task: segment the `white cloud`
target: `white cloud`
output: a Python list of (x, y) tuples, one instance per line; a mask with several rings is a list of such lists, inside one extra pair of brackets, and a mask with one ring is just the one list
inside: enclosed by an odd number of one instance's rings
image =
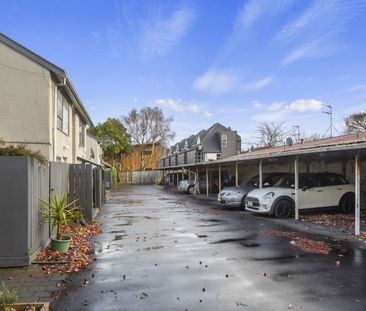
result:
[(233, 71), (229, 70), (220, 71), (214, 70), (209, 70), (196, 79), (193, 83), (194, 89), (201, 91), (205, 91), (212, 94), (223, 94), (229, 92), (238, 85), (238, 77)]
[(292, 111), (304, 112), (307, 111), (317, 111), (321, 110), (324, 106), (324, 104), (320, 101), (312, 99), (300, 99), (295, 101), (290, 104), (285, 106), (286, 109)]
[(268, 110), (275, 111), (279, 110), (285, 106), (285, 103), (281, 102), (275, 102), (273, 103), (268, 106)]
[(287, 8), (292, 1), (290, 0), (249, 0), (243, 5), (237, 18), (237, 24), (240, 24), (246, 27), (250, 26), (261, 18), (266, 18), (267, 20), (269, 16), (272, 16), (282, 11)]
[(186, 103), (181, 102), (180, 100), (166, 99), (158, 99), (154, 102), (158, 105), (163, 106), (171, 110), (173, 110), (180, 113), (186, 112), (190, 112), (192, 113), (201, 115), (208, 118), (212, 116), (212, 113), (204, 109), (200, 106), (196, 104)]
[(146, 20), (143, 24), (142, 31), (140, 34), (140, 46), (145, 56), (147, 57), (164, 55), (183, 38), (189, 28), (197, 16), (196, 11), (190, 8), (181, 8), (172, 13), (167, 19), (160, 16), (156, 16)]
[(307, 112), (312, 112), (319, 111), (325, 106), (321, 101), (313, 99), (299, 99), (294, 101), (289, 104), (282, 102), (275, 102), (267, 106), (265, 104), (264, 106), (268, 112), (257, 114), (253, 116), (253, 119), (264, 122), (265, 121), (273, 121), (284, 120), (290, 114), (296, 112), (300, 113)]
[(249, 84), (244, 85), (243, 90), (246, 91), (257, 91), (262, 89), (266, 87), (272, 83), (273, 78), (272, 76), (268, 76), (260, 80), (248, 83)]
[(254, 108), (257, 109), (263, 109), (265, 108), (265, 104), (261, 103), (257, 101), (254, 101), (253, 104)]
[(315, 41), (309, 42), (302, 45), (296, 48), (292, 51), (283, 59), (282, 64), (285, 65), (292, 63), (301, 59), (314, 57), (319, 56), (321, 55), (320, 51), (318, 47), (319, 41), (317, 40)]

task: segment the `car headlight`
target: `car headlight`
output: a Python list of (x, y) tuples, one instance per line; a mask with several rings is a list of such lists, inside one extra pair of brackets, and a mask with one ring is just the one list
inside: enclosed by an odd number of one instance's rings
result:
[(267, 200), (273, 198), (273, 196), (276, 194), (274, 192), (270, 192), (266, 194), (263, 196), (263, 199)]

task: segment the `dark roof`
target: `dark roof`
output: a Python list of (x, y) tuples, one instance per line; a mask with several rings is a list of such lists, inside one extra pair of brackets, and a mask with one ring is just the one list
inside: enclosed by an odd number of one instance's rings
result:
[(74, 99), (76, 107), (86, 123), (89, 125), (94, 125), (89, 115), (81, 101), (76, 91), (66, 73), (63, 69), (50, 62), (32, 51), (13, 40), (1, 33), (0, 34), (0, 42), (11, 48), (26, 57), (43, 67), (47, 69), (51, 72), (58, 83), (66, 82), (64, 90), (70, 99)]
[[(179, 150), (182, 150), (185, 146), (185, 144), (186, 140), (188, 144), (188, 148), (195, 146), (197, 141), (198, 137), (200, 137), (202, 143), (206, 136), (215, 135), (216, 131), (214, 130), (220, 129), (226, 131), (231, 130), (219, 123), (214, 123), (210, 128), (206, 130), (204, 129), (199, 132), (181, 140), (181, 141), (171, 146), (171, 147), (174, 153), (177, 148), (177, 145)], [(214, 150), (218, 149), (219, 151), (219, 146), (213, 146)]]
[(234, 156), (217, 161), (220, 162), (228, 162), (244, 160), (255, 158), (260, 158), (278, 156), (290, 154), (290, 155), (294, 155), (308, 152), (326, 149), (329, 151), (335, 149), (340, 150), (344, 147), (355, 145), (362, 145), (366, 144), (366, 132), (359, 133), (354, 133), (333, 137), (331, 137), (297, 143), (290, 146), (285, 145), (265, 148), (259, 148)]

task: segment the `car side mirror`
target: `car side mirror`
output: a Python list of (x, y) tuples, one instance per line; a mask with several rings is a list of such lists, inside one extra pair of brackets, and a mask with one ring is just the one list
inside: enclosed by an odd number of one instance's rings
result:
[(302, 191), (305, 191), (309, 189), (311, 187), (309, 186), (303, 186), (302, 189)]

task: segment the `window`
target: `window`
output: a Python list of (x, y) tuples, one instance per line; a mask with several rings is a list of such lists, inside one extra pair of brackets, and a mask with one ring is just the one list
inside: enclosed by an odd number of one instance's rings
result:
[(66, 99), (62, 94), (61, 92), (58, 92), (57, 101), (57, 128), (61, 131), (67, 135), (69, 135), (69, 104)]
[(85, 124), (83, 124), (80, 120), (79, 129), (79, 147), (80, 147), (84, 148), (85, 146), (85, 142), (86, 128)]
[(341, 175), (329, 173), (325, 173), (324, 175), (323, 173), (322, 186), (332, 186), (346, 184), (348, 183), (346, 179)]
[(227, 135), (224, 135), (224, 133), (221, 137), (221, 143), (222, 147), (227, 147), (227, 142), (228, 144), (227, 139)]
[(150, 156), (152, 153), (152, 151), (150, 150), (144, 150), (143, 153), (144, 156)]

